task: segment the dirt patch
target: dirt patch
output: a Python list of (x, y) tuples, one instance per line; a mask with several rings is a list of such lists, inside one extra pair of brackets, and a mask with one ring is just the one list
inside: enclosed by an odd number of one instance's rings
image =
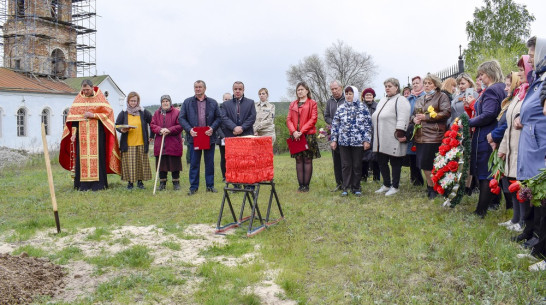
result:
[(61, 266), (53, 264), (46, 258), (37, 258), (29, 257), (25, 252), (18, 256), (12, 256), (8, 254), (0, 254), (0, 304), (27, 304), (32, 302), (33, 298), (40, 295), (54, 297), (64, 286), (63, 278), (65, 274)]
[(0, 169), (7, 166), (14, 164), (24, 164), (25, 162), (28, 158), (28, 153), (24, 150), (20, 150), (12, 149), (5, 147), (0, 147)]

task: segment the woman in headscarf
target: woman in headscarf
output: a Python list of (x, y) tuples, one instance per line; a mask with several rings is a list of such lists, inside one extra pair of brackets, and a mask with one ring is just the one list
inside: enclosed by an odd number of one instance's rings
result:
[(120, 112), (116, 120), (116, 130), (121, 133), (120, 144), (120, 149), (122, 156), (122, 170), (121, 181), (128, 181), (127, 189), (133, 189), (135, 180), (137, 183), (138, 189), (144, 189), (143, 181), (152, 179), (151, 170), (148, 157), (149, 137), (150, 133), (149, 126), (153, 117), (150, 112), (140, 107), (140, 96), (135, 92), (130, 92), (127, 97), (127, 110)]
[[(155, 135), (154, 148), (154, 154), (156, 158), (156, 168), (159, 167), (159, 171), (160, 185), (159, 190), (165, 190), (167, 179), (167, 172), (171, 172), (174, 191), (180, 189), (180, 172), (182, 169), (181, 155), (182, 157), (182, 142), (181, 133), (183, 129), (178, 120), (179, 110), (172, 106), (172, 101), (169, 95), (163, 95), (160, 100), (162, 105), (154, 114), (150, 125), (152, 131)], [(162, 140), (164, 136), (164, 141), (160, 164), (158, 164)]]
[(483, 218), (486, 214), (489, 207), (492, 203), (494, 198), (489, 186), (491, 172), (488, 167), (488, 160), (493, 150), (491, 146), (487, 141), (487, 135), (497, 127), (497, 117), (500, 113), (502, 101), (506, 98), (504, 79), (500, 65), (496, 60), (483, 62), (478, 68), (478, 72), (482, 84), (486, 87), (474, 104), (474, 108), (475, 116), (469, 120), (469, 127), (475, 128), (472, 138), (471, 151), (471, 162), (470, 166), (471, 174), (478, 180), (480, 193), (478, 203), (474, 213)]
[[(499, 146), (498, 155), (505, 160), (505, 177), (503, 181), (516, 180), (517, 172), (517, 164), (518, 146), (521, 130), (516, 128), (514, 123), (516, 118), (519, 116), (522, 103), (527, 93), (529, 85), (526, 75), (532, 70), (532, 66), (528, 63), (529, 55), (523, 55), (518, 62), (518, 70), (517, 74), (519, 78), (520, 85), (503, 101), (503, 105), (508, 101), (504, 116), (507, 126)], [(521, 231), (523, 228), (523, 218), (529, 205), (519, 203), (516, 197), (517, 193), (510, 193), (510, 199), (513, 209), (513, 218), (498, 225), (509, 227), (507, 228), (514, 231)], [(510, 204), (507, 199), (507, 206)]]
[(362, 161), (364, 150), (370, 149), (371, 135), (371, 119), (368, 111), (368, 107), (359, 101), (357, 88), (353, 86), (349, 86), (345, 88), (345, 103), (339, 106), (332, 121), (331, 146), (333, 150), (339, 149), (341, 157), (343, 182), (341, 196), (347, 196), (350, 189), (354, 195), (358, 197), (362, 195), (361, 191), (360, 182), (362, 174)]
[(422, 170), (425, 176), (427, 184), (427, 196), (430, 200), (436, 197), (436, 192), (433, 188), (433, 182), (431, 177), (431, 173), (435, 156), (442, 142), (445, 133), (447, 129), (447, 121), (450, 117), (451, 111), (451, 102), (448, 96), (444, 93), (440, 91), (441, 85), (441, 81), (436, 75), (428, 74), (424, 79), (425, 95), (417, 100), (412, 118), (413, 122), (422, 126), (415, 131), (414, 141), (416, 148), (416, 155), (417, 167)]
[[(398, 193), (402, 163), (402, 159), (406, 155), (407, 145), (407, 139), (405, 135), (408, 126), (411, 106), (408, 100), (404, 97), (400, 95), (400, 86), (399, 81), (395, 78), (388, 78), (384, 83), (386, 95), (378, 104), (376, 111), (372, 114), (373, 134), (373, 151), (377, 154), (377, 159), (383, 180), (383, 185), (374, 193), (385, 193), (386, 197)], [(391, 179), (391, 172), (389, 168), (389, 162), (392, 168), (392, 182)]]
[[(371, 166), (373, 175), (373, 181), (380, 181), (380, 171), (379, 166), (377, 162), (373, 156), (371, 149), (369, 153), (365, 154), (362, 165), (362, 180), (367, 181), (369, 169)], [(375, 91), (371, 88), (366, 88), (363, 92), (361, 96), (361, 102), (365, 104), (368, 108), (368, 111), (371, 117), (375, 111), (378, 104), (375, 100), (376, 95)], [(372, 136), (371, 140), (373, 140), (373, 124), (372, 127)]]

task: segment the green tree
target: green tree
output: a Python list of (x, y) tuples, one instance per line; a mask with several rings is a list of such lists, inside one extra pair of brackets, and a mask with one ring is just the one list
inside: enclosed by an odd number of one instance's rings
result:
[(464, 52), (467, 71), (474, 72), (479, 64), (484, 61), (494, 58), (493, 56), (499, 53), (505, 55), (500, 58), (496, 58), (500, 61), (509, 61), (507, 62), (501, 62), (502, 67), (515, 66), (518, 57), (527, 52), (525, 45), (525, 41), (529, 38), (531, 22), (536, 18), (527, 10), (526, 5), (518, 4), (511, 0), (484, 0), (484, 6), (475, 9), (473, 16), (475, 20), (466, 22), (466, 31), (469, 41), (468, 47)]

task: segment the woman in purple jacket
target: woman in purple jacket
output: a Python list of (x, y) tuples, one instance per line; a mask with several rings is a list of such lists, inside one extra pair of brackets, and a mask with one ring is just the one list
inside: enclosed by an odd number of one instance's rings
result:
[(505, 99), (506, 95), (504, 79), (500, 65), (496, 60), (483, 62), (478, 68), (478, 74), (481, 81), (486, 87), (485, 90), (475, 103), (475, 116), (469, 121), (469, 126), (475, 128), (472, 138), (471, 153), (471, 162), (470, 166), (471, 174), (478, 179), (480, 192), (478, 204), (474, 213), (483, 218), (486, 214), (490, 204), (494, 197), (489, 188), (490, 175), (491, 173), (488, 168), (488, 160), (492, 152), (492, 148), (487, 139), (487, 135), (497, 127), (497, 117), (501, 109), (501, 102)]
[[(178, 118), (179, 114), (179, 110), (173, 107), (171, 99), (169, 95), (163, 95), (161, 98), (161, 107), (155, 112), (150, 125), (152, 132), (155, 136), (154, 147), (154, 154), (156, 157), (156, 169), (159, 165), (159, 171), (160, 185), (159, 190), (166, 190), (167, 172), (170, 171), (172, 175), (173, 189), (180, 190), (180, 184), (179, 177), (182, 166), (181, 158), (182, 154), (182, 141), (181, 137), (182, 127), (179, 123)], [(165, 136), (160, 164), (158, 165), (159, 156), (161, 148), (162, 137)]]

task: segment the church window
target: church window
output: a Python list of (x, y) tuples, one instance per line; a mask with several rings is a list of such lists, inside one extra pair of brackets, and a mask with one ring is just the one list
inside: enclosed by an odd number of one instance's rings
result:
[(45, 109), (42, 111), (41, 118), (41, 122), (44, 124), (45, 130), (46, 135), (50, 135), (50, 113), (49, 109)]
[(63, 126), (65, 125), (67, 118), (69, 110), (67, 107), (63, 112), (62, 116), (63, 120)]
[(24, 108), (20, 108), (17, 112), (17, 135), (18, 137), (22, 137), (26, 136), (26, 115), (27, 117), (26, 111)]
[(16, 0), (16, 13), (17, 17), (23, 17), (25, 14), (25, 1), (23, 0)]

